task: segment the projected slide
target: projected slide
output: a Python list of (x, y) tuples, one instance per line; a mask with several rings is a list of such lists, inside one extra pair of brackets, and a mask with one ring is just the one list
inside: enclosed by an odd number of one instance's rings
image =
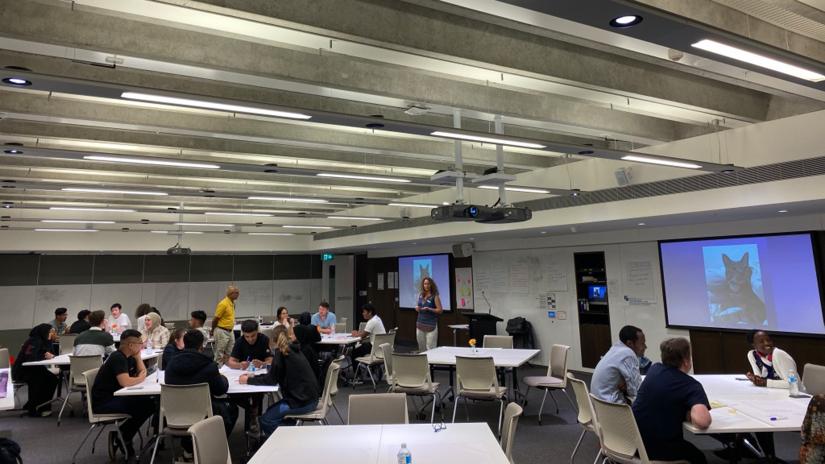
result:
[(421, 279), (428, 276), (434, 280), (438, 288), (443, 309), (450, 310), (451, 306), (449, 259), (449, 255), (429, 255), (425, 256), (399, 257), (399, 307), (404, 308), (416, 308), (418, 295), (421, 291), (420, 287)]
[(730, 329), (762, 329), (779, 332), (825, 334), (819, 288), (810, 234), (793, 234), (686, 241), (660, 242), (660, 248), (668, 324), (676, 326)]

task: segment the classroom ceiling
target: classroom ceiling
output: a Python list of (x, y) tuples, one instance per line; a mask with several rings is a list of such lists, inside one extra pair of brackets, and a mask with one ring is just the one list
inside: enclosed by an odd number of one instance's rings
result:
[[(430, 134), (435, 131), (495, 137), (497, 118), (502, 125), (504, 173), (518, 175), (597, 158), (617, 159), (636, 149), (825, 109), (825, 85), (768, 73), (677, 47), (692, 33), (710, 33), (822, 72), (825, 55), (825, 12), (819, 0), (585, 2), (380, 0), (183, 1), (115, 0), (0, 0), (0, 78), (20, 78), (0, 84), (0, 180), (5, 229), (78, 228), (104, 231), (307, 234), (429, 215), (409, 197), (455, 188), (429, 179), (437, 171), (455, 169), (455, 141)], [(464, 172), (480, 176), (497, 164), (496, 144), (464, 141), (461, 145)], [(512, 188), (541, 189), (518, 199), (538, 200), (571, 194), (576, 179), (554, 174), (530, 185), (510, 184)], [(604, 16), (627, 10), (644, 15), (644, 29), (613, 29)], [(370, 217), (354, 216), (350, 209), (374, 205)], [(662, 26), (679, 23), (679, 34), (662, 34)], [(725, 166), (705, 163), (705, 171), (717, 172)], [(694, 171), (672, 168), (673, 179)], [(514, 17), (512, 7), (531, 14)], [(452, 129), (458, 114), (460, 130)]]

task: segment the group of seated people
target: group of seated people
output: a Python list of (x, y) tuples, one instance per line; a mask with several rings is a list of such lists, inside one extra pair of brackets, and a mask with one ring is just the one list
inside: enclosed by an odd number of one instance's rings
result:
[[(619, 333), (619, 341), (601, 358), (594, 371), (590, 386), (592, 394), (603, 401), (631, 405), (649, 459), (659, 461), (687, 461), (691, 463), (705, 463), (706, 459), (703, 453), (691, 443), (685, 440), (682, 431), (683, 422), (688, 421), (698, 428), (705, 429), (711, 425), (710, 403), (702, 385), (688, 373), (692, 370), (691, 345), (686, 338), (673, 338), (665, 340), (660, 344), (661, 363), (652, 364), (643, 381), (639, 363), (647, 348), (644, 332), (635, 326), (624, 326)], [(746, 376), (757, 387), (789, 389), (788, 377), (796, 370), (796, 363), (788, 353), (774, 346), (771, 336), (764, 331), (756, 331), (747, 336), (752, 348), (746, 355), (751, 367)], [(727, 460), (740, 460), (747, 452), (742, 440), (754, 438), (769, 461), (776, 461), (773, 433), (748, 434), (713, 434), (725, 447), (714, 452)], [(814, 432), (820, 441), (825, 445), (825, 434)], [(815, 399), (810, 405), (823, 404), (822, 399)]]

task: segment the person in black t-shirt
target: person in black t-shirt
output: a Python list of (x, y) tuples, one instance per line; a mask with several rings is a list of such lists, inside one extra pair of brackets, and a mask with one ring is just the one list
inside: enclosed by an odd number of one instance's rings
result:
[(660, 346), (662, 363), (656, 363), (651, 367), (639, 390), (632, 409), (650, 461), (671, 461), (684, 460), (694, 464), (703, 464), (707, 462), (703, 453), (692, 444), (683, 439), (682, 423), (687, 420), (699, 428), (705, 429), (711, 425), (710, 405), (702, 385), (688, 374), (692, 367), (690, 342), (683, 338), (671, 338), (662, 342)]
[(116, 397), (113, 395), (117, 390), (139, 384), (144, 381), (147, 375), (147, 370), (140, 355), (142, 345), (140, 331), (129, 329), (122, 332), (119, 349), (111, 354), (99, 370), (92, 388), (92, 408), (95, 413), (106, 414), (128, 414), (132, 417), (120, 425), (120, 430), (126, 443), (126, 455), (135, 456), (132, 439), (144, 422), (153, 415), (155, 408), (153, 398), (146, 396)]
[(77, 320), (71, 325), (67, 333), (74, 334), (74, 335), (79, 334), (91, 328), (91, 324), (87, 321), (92, 311), (85, 309), (79, 312), (77, 316)]
[(263, 368), (267, 365), (271, 364), (273, 355), (269, 345), (269, 338), (265, 335), (258, 332), (259, 327), (257, 322), (253, 320), (245, 320), (241, 325), (242, 339), (236, 341), (229, 359), (227, 365), (234, 369), (247, 369), (251, 363), (256, 368)]

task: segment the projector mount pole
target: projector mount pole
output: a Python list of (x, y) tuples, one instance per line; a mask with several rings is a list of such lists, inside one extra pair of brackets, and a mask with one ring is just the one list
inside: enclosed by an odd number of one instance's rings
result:
[[(455, 161), (455, 170), (460, 174), (456, 179), (456, 204), (464, 204), (464, 178), (462, 150), (462, 143), (459, 139), (454, 141)], [(453, 110), (453, 122), (454, 128), (459, 129), (461, 128), (461, 111), (458, 107)]]
[[(504, 170), (504, 161), (503, 146), (500, 144), (496, 144), (496, 151), (497, 173), (503, 174)], [(500, 205), (506, 207), (511, 206), (507, 200), (506, 189), (505, 184), (501, 183), (498, 188)], [(494, 132), (497, 134), (503, 134), (503, 128), (501, 115), (495, 115), (494, 120)]]

